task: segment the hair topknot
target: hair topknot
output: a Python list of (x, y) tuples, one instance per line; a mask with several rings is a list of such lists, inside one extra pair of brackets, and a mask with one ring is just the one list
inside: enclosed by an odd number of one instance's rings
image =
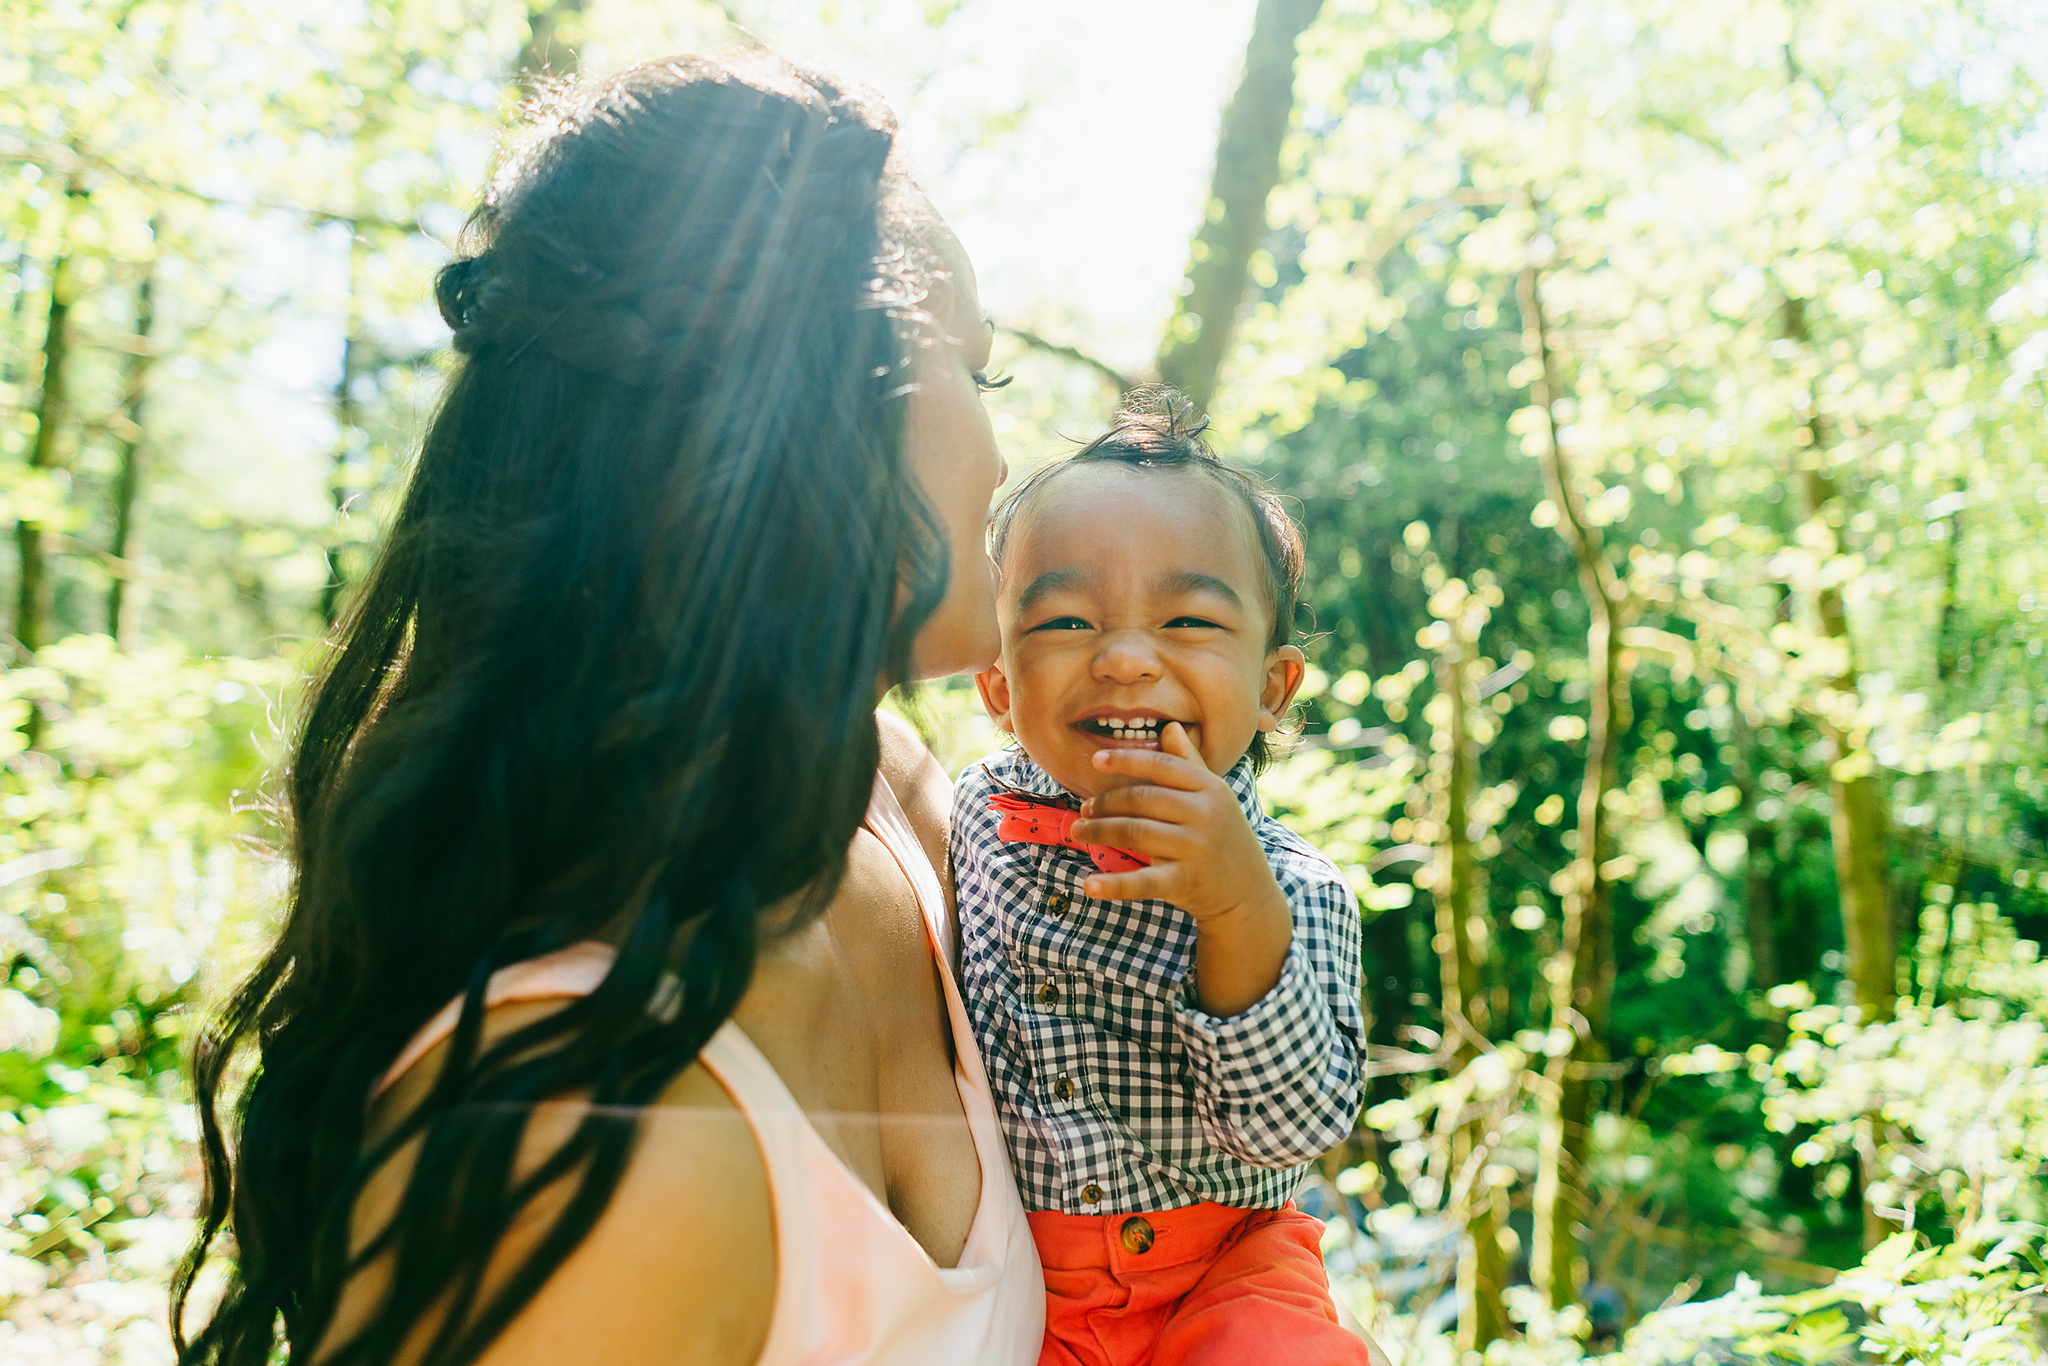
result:
[[(1155, 442), (1162, 463), (1181, 463), (1189, 457), (1218, 458), (1204, 436), (1212, 422), (1185, 393), (1165, 384), (1134, 388), (1124, 396), (1112, 428), (1095, 439), (1091, 446), (1109, 442), (1142, 453)], [(1143, 457), (1134, 463), (1148, 463)]]

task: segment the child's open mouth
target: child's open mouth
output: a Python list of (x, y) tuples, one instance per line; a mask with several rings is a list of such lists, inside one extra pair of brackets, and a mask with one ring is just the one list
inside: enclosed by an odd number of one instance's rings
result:
[(1105, 716), (1083, 720), (1078, 727), (1086, 733), (1105, 739), (1144, 743), (1158, 745), (1163, 728), (1169, 721), (1156, 717), (1134, 717)]

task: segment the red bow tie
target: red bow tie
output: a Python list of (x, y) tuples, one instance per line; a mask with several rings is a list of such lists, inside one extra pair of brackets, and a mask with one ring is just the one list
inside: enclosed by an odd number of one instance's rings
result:
[(1150, 864), (1149, 856), (1110, 846), (1089, 844), (1075, 839), (1071, 833), (1074, 822), (1081, 818), (1078, 813), (1050, 800), (1017, 793), (992, 795), (989, 807), (1001, 814), (998, 836), (1007, 841), (1066, 847), (1084, 850), (1101, 872), (1109, 873), (1129, 872)]

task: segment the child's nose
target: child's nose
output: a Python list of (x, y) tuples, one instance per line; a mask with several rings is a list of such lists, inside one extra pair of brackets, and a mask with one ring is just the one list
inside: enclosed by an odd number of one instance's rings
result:
[(1159, 658), (1145, 633), (1134, 631), (1109, 633), (1097, 655), (1094, 672), (1099, 679), (1120, 683), (1132, 683), (1159, 677), (1160, 671)]

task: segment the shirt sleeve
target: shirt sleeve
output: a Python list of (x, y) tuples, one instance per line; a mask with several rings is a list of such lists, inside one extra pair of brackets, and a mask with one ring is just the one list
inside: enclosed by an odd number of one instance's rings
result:
[(1186, 992), (1176, 1010), (1175, 1026), (1190, 1063), (1197, 1110), (1210, 1142), (1244, 1162), (1266, 1168), (1288, 1168), (1314, 1159), (1349, 1137), (1363, 1098), (1365, 1026), (1361, 997), (1360, 922), (1354, 893), (1334, 868), (1318, 868), (1315, 875), (1283, 875), (1280, 880), (1294, 914), (1294, 937), (1279, 980), (1263, 999), (1242, 1013), (1224, 1020), (1201, 1011)]

